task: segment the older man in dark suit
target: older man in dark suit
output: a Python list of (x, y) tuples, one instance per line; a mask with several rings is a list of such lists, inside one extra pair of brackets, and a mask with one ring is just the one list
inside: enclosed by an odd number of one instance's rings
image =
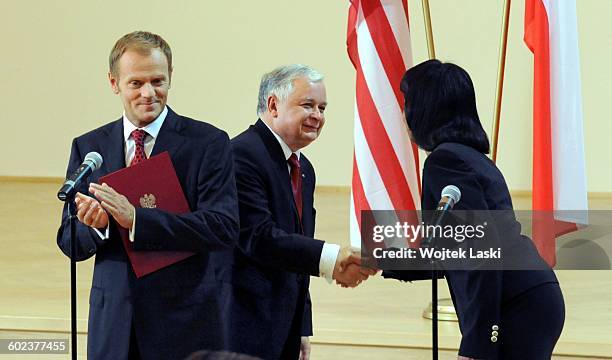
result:
[[(76, 260), (84, 260), (95, 255), (95, 265), (90, 300), (88, 339), (88, 359), (180, 359), (199, 349), (223, 349), (227, 347), (227, 307), (231, 295), (230, 270), (232, 252), (238, 233), (238, 214), (236, 192), (229, 139), (226, 133), (208, 124), (178, 115), (166, 105), (172, 70), (172, 58), (170, 47), (160, 36), (146, 32), (133, 32), (119, 39), (111, 52), (109, 78), (112, 89), (122, 100), (124, 111), (122, 118), (76, 138), (73, 142), (68, 169), (69, 175), (79, 166), (88, 152), (95, 151), (103, 155), (104, 165), (92, 174), (92, 183), (83, 185), (76, 197), (78, 215)], [(136, 209), (124, 196), (105, 184), (97, 184), (100, 177), (165, 151), (169, 153), (190, 210), (183, 214), (173, 214), (157, 209)], [(125, 246), (134, 250), (166, 250), (193, 251), (195, 255), (142, 277), (136, 277), (127, 255)], [(70, 255), (70, 234), (66, 206), (57, 238), (58, 245), (66, 255)], [(118, 227), (128, 229), (131, 244), (123, 246)]]
[(314, 199), (315, 175), (313, 167), (301, 150), (318, 137), (325, 123), (326, 94), (322, 76), (317, 71), (302, 65), (291, 65), (277, 68), (263, 77), (260, 86), (258, 108), (259, 120), (247, 130), (232, 140), (239, 202), (241, 228), (234, 269), (235, 297), (231, 307), (232, 350), (269, 359), (307, 359), (310, 349), (308, 338), (312, 333), (311, 303), (308, 289), (310, 276), (321, 276), (347, 286), (355, 286), (375, 272), (359, 268), (359, 255), (337, 245), (314, 239), (315, 219)]

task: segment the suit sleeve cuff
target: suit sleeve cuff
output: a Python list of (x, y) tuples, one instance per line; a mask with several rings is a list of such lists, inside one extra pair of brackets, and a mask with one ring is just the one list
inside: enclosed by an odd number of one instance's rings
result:
[(340, 249), (340, 245), (334, 244), (324, 243), (321, 254), (319, 265), (319, 275), (327, 280), (328, 283), (332, 283), (333, 279), (333, 273), (336, 262)]
[(101, 240), (107, 240), (109, 237), (109, 231), (110, 223), (109, 223), (106, 228), (104, 233), (102, 233), (99, 229), (95, 228), (92, 229), (97, 233)]
[(133, 243), (135, 240), (136, 221), (136, 211), (134, 211), (133, 221), (131, 230), (129, 230), (129, 241)]

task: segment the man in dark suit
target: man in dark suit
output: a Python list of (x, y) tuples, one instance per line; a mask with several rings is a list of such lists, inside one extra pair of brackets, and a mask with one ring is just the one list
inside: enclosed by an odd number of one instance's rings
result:
[(359, 268), (360, 256), (340, 246), (314, 239), (315, 219), (314, 199), (315, 173), (311, 164), (300, 150), (317, 138), (325, 122), (324, 112), (327, 104), (323, 78), (317, 71), (302, 65), (282, 66), (263, 76), (260, 86), (258, 106), (259, 121), (232, 140), (240, 211), (240, 238), (235, 254), (234, 274), (235, 296), (231, 308), (232, 350), (257, 356), (266, 359), (308, 359), (310, 346), (308, 338), (312, 333), (311, 303), (308, 289), (310, 276), (323, 276), (330, 282), (334, 279), (343, 286), (355, 286), (375, 272)]
[[(88, 334), (88, 359), (180, 359), (199, 349), (223, 349), (227, 347), (227, 307), (231, 296), (230, 265), (239, 225), (236, 193), (230, 145), (227, 134), (211, 125), (180, 116), (165, 105), (172, 72), (172, 58), (170, 47), (160, 36), (146, 32), (133, 32), (119, 39), (111, 52), (109, 79), (113, 90), (122, 101), (125, 110), (122, 118), (76, 138), (73, 142), (68, 169), (69, 175), (80, 165), (85, 154), (91, 151), (99, 152), (104, 160), (103, 166), (92, 174), (90, 185), (84, 184), (76, 198), (78, 212), (76, 261), (84, 260), (95, 255), (95, 265), (91, 292)], [(191, 212), (178, 215), (155, 209), (135, 208), (127, 199), (106, 184), (97, 184), (99, 177), (168, 150)], [(118, 231), (118, 226), (128, 229), (132, 250), (175, 250), (196, 252), (191, 257), (142, 277), (136, 278)], [(57, 238), (58, 245), (66, 255), (70, 255), (70, 236), (67, 207), (64, 207), (62, 222)]]

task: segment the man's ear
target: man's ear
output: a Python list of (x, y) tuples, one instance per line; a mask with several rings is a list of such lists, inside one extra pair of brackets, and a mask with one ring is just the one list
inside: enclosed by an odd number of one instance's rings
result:
[(268, 97), (267, 104), (267, 108), (268, 112), (273, 116), (271, 117), (277, 117), (278, 115), (278, 99), (275, 95), (271, 95)]
[(171, 80), (173, 73), (173, 68), (171, 68), (169, 69), (168, 80), (168, 89), (170, 89), (171, 85)]
[(119, 94), (120, 92), (118, 84), (118, 79), (115, 78), (111, 72), (109, 72), (108, 75), (109, 80), (112, 90), (115, 94)]

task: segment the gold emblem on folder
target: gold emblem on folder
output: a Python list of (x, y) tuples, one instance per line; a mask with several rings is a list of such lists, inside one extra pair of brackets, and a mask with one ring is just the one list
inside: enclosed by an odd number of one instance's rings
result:
[(144, 194), (140, 199), (139, 201), (142, 208), (156, 208), (156, 199), (154, 195), (152, 194)]

